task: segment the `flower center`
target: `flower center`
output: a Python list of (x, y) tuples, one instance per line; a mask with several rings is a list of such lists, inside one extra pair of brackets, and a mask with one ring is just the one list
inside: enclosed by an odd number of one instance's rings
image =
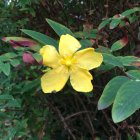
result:
[(69, 67), (72, 63), (70, 60), (66, 60), (66, 65)]
[(68, 58), (62, 58), (61, 60), (61, 64), (66, 65), (68, 67), (70, 67), (73, 63), (73, 59), (70, 57), (66, 57)]

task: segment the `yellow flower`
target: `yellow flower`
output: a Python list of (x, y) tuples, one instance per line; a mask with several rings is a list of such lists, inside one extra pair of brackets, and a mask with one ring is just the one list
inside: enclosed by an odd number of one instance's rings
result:
[(41, 86), (44, 93), (50, 93), (54, 91), (57, 92), (61, 90), (65, 85), (69, 78), (70, 76), (70, 82), (72, 86), (76, 91), (81, 92), (88, 92), (92, 91), (93, 87), (91, 81), (93, 78), (89, 71), (90, 70), (92, 69), (100, 66), (103, 60), (102, 54), (94, 51), (94, 48), (89, 48), (78, 51), (77, 50), (82, 47), (81, 46), (78, 40), (70, 35), (68, 33), (67, 35), (63, 35), (60, 37), (59, 48), (59, 54), (57, 51), (54, 46), (48, 45), (45, 46), (40, 49), (40, 54), (42, 55), (43, 59), (43, 65), (53, 68), (47, 72), (42, 76), (41, 81)]

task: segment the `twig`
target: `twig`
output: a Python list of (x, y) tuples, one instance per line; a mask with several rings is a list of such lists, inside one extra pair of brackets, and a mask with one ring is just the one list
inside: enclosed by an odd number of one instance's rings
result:
[(73, 117), (77, 116), (81, 114), (88, 113), (90, 113), (90, 111), (79, 111), (81, 112), (77, 112), (64, 118), (65, 121)]
[(55, 109), (57, 112), (60, 118), (63, 123), (65, 131), (66, 130), (67, 130), (73, 139), (74, 140), (76, 140), (76, 138), (73, 134), (71, 130), (68, 126), (66, 122), (65, 121), (65, 120), (60, 111), (56, 106)]
[(119, 140), (117, 138), (119, 138), (119, 134), (117, 130), (111, 123), (109, 120), (107, 115), (105, 111), (102, 111), (106, 120), (107, 120), (108, 124), (116, 134), (116, 139), (117, 140)]
[[(93, 128), (92, 122), (88, 113), (86, 115), (91, 128), (91, 134), (94, 140), (94, 134), (95, 130), (94, 132), (94, 126)], [(78, 96), (76, 96), (82, 105), (85, 111), (87, 111), (87, 109), (84, 104), (80, 97), (76, 94)]]

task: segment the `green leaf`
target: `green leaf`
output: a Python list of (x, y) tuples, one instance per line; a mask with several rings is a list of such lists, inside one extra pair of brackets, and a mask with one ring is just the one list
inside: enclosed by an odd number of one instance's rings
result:
[(84, 95), (90, 98), (93, 97), (93, 91), (89, 92), (84, 94)]
[(140, 70), (129, 70), (131, 71), (127, 71), (128, 76), (133, 77), (131, 78), (136, 80), (139, 79), (140, 81)]
[(56, 47), (58, 47), (58, 45), (57, 41), (50, 37), (41, 33), (35, 31), (23, 29), (21, 31), (28, 35), (39, 42), (44, 45), (52, 45)]
[(128, 42), (128, 37), (126, 36), (121, 39), (117, 41), (111, 46), (111, 50), (114, 51), (115, 51), (122, 49), (125, 45), (126, 47), (126, 45)]
[(140, 140), (140, 133), (137, 133), (136, 136), (137, 139), (135, 140)]
[(135, 7), (135, 8), (124, 11), (126, 12), (121, 13), (121, 16), (127, 16), (134, 13), (138, 11), (140, 11), (140, 7)]
[(17, 57), (17, 54), (12, 52), (8, 52), (10, 53), (6, 53), (2, 55), (4, 56), (10, 59), (10, 58), (14, 58)]
[(79, 43), (83, 46), (79, 49), (84, 49), (85, 48), (93, 46), (92, 45), (91, 41), (87, 39), (83, 39), (79, 41), (81, 42)]
[(138, 16), (132, 15), (134, 16), (129, 16), (128, 18), (130, 23), (132, 23), (138, 20), (140, 18)]
[(121, 20), (120, 18), (116, 18), (112, 19), (112, 20), (110, 24), (110, 29), (114, 29), (116, 27), (120, 24)]
[[(76, 38), (87, 39), (96, 39), (97, 35), (97, 30), (93, 29), (95, 30), (90, 31), (92, 32), (86, 32), (84, 31), (82, 32), (83, 31), (75, 32), (74, 35)], [(99, 37), (99, 36), (98, 35), (98, 37)]]
[(16, 134), (17, 130), (13, 127), (10, 127), (8, 131), (8, 136), (5, 138), (8, 140), (10, 140), (14, 138)]
[(111, 18), (108, 18), (104, 20), (99, 24), (98, 29), (99, 30), (100, 30), (106, 26), (108, 23), (109, 25), (109, 23), (111, 20)]
[(2, 55), (0, 55), (0, 61), (6, 62), (4, 61), (9, 61), (9, 59), (17, 57), (17, 54), (10, 52), (11, 53), (6, 53)]
[(56, 22), (49, 19), (46, 19), (46, 20), (48, 23), (59, 36), (66, 34), (70, 34), (70, 35), (74, 36), (74, 35), (71, 30), (66, 27), (65, 26), (61, 24)]
[(5, 105), (8, 107), (16, 107), (20, 108), (21, 106), (21, 101), (17, 99), (11, 99), (13, 100), (9, 100), (9, 102)]
[(123, 56), (125, 57), (121, 56), (116, 57), (120, 60), (120, 63), (121, 61), (124, 66), (137, 66), (136, 63), (140, 63), (140, 58), (133, 56)]
[(4, 63), (0, 62), (0, 68), (3, 73), (7, 76), (10, 74), (10, 64), (8, 63)]
[(111, 54), (111, 52), (110, 48), (109, 48), (102, 46), (97, 46), (99, 47), (95, 50), (101, 52), (102, 53)]
[(112, 112), (112, 117), (114, 122), (116, 123), (120, 122), (124, 120), (133, 114), (136, 110), (140, 108), (140, 81), (131, 81), (127, 82), (121, 86), (121, 87), (118, 91), (113, 105)]
[[(114, 68), (116, 66), (113, 66), (109, 64), (103, 64), (95, 71), (100, 71), (101, 74), (103, 72), (104, 73), (106, 71), (108, 71)], [(102, 72), (101, 72), (101, 71), (102, 71)]]
[(128, 140), (134, 140), (132, 136), (129, 134), (128, 135)]
[(32, 55), (38, 63), (41, 62), (42, 58), (42, 57), (39, 53), (36, 53), (32, 54)]
[(9, 100), (13, 99), (13, 96), (8, 94), (3, 94), (5, 95), (0, 95), (0, 100)]
[(23, 93), (31, 90), (35, 88), (37, 89), (39, 87), (40, 83), (40, 79), (38, 77), (37, 79), (30, 81), (26, 81), (26, 82), (22, 90)]
[(98, 109), (101, 110), (106, 108), (112, 104), (113, 103), (117, 93), (120, 87), (125, 83), (129, 81), (129, 78), (128, 78), (124, 76), (118, 76), (109, 81), (107, 85), (106, 85), (102, 94), (99, 100), (98, 105)]
[(103, 58), (104, 63), (106, 63), (114, 66), (123, 67), (121, 60), (120, 62), (119, 59), (111, 54), (103, 53), (102, 52)]
[(10, 62), (10, 64), (14, 67), (18, 66), (20, 63), (21, 62), (17, 59), (11, 59)]

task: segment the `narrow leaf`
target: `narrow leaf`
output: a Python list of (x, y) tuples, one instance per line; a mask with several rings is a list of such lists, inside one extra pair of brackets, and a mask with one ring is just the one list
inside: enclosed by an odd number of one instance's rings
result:
[(49, 19), (46, 19), (46, 20), (48, 23), (59, 36), (66, 34), (70, 34), (70, 35), (74, 36), (74, 35), (71, 30), (66, 27), (65, 26), (61, 24), (56, 22)]
[(52, 45), (56, 47), (58, 46), (58, 45), (57, 41), (50, 37), (38, 32), (30, 30), (22, 29), (21, 31), (28, 35), (39, 42), (43, 45)]
[(34, 48), (34, 49), (39, 47), (40, 44), (33, 40), (27, 38), (21, 37), (5, 37), (1, 39), (6, 42), (7, 42), (13, 46), (13, 48), (22, 47), (29, 47)]

